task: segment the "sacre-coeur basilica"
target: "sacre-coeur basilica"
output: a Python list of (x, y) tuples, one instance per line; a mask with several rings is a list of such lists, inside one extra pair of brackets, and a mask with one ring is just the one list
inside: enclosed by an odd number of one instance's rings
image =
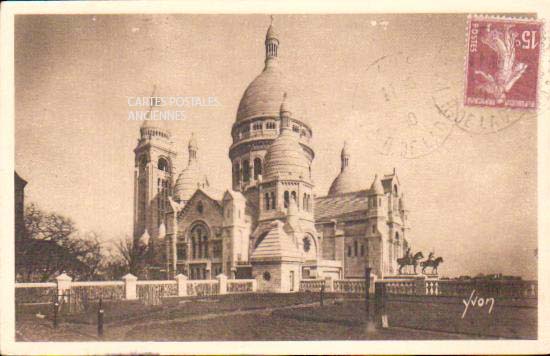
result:
[(316, 158), (311, 142), (315, 126), (294, 107), (292, 94), (278, 63), (281, 39), (272, 23), (265, 37), (265, 65), (262, 72), (250, 83), (241, 98), (231, 132), (233, 142), (228, 151), (232, 166), (232, 187), (224, 190), (212, 188), (204, 169), (209, 162), (201, 162), (199, 148), (192, 134), (188, 144), (188, 164), (182, 171), (176, 171), (173, 165), (177, 152), (169, 131), (163, 127), (162, 121), (145, 120), (140, 129), (140, 137), (135, 151), (134, 200), (134, 242), (148, 248), (146, 265), (149, 274), (162, 278), (171, 278), (180, 273), (187, 275), (189, 279), (212, 279), (222, 273), (230, 279), (255, 278), (260, 291), (290, 292), (298, 290), (301, 279), (331, 277), (335, 279), (362, 278), (367, 265), (378, 278), (397, 273), (396, 259), (403, 256), (409, 245), (407, 211), (396, 172), (369, 176), (356, 174), (352, 168), (353, 158), (345, 144), (341, 151), (341, 171), (334, 179), (327, 194), (316, 195), (311, 177), (311, 163)]

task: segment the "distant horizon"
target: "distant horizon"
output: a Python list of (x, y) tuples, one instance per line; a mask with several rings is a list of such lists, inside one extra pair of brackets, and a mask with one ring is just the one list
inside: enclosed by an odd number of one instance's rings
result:
[[(385, 131), (395, 132), (397, 137), (408, 137), (410, 122), (391, 120), (401, 116), (427, 124), (436, 119), (434, 107), (425, 105), (423, 99), (435, 89), (428, 75), (444, 73), (441, 79), (460, 95), (462, 89), (458, 84), (463, 73), (465, 15), (276, 15), (275, 21), (280, 33), (281, 68), (297, 90), (303, 113), (312, 128), (315, 153), (312, 170), (317, 198), (325, 195), (340, 170), (340, 151), (346, 140), (351, 153), (351, 164), (365, 190), (369, 188), (375, 175), (389, 174), (396, 168), (409, 211), (411, 229), (407, 238), (415, 251), (432, 252), (445, 259), (440, 268), (440, 277), (499, 273), (530, 279), (537, 279), (537, 120), (526, 118), (497, 133), (477, 135), (450, 126), (443, 142), (437, 141), (426, 154), (411, 158), (381, 154), (386, 147)], [(27, 182), (25, 204), (34, 203), (40, 208), (72, 218), (80, 231), (96, 231), (106, 243), (132, 235), (134, 153), (142, 120), (129, 120), (129, 111), (145, 109), (128, 106), (128, 97), (149, 97), (154, 85), (160, 97), (190, 96), (217, 98), (219, 106), (184, 107), (186, 119), (167, 121), (178, 154), (174, 180), (187, 163), (187, 144), (193, 131), (198, 142), (200, 162), (214, 188), (223, 190), (231, 188), (231, 165), (227, 154), (231, 143), (231, 130), (244, 89), (263, 70), (263, 42), (270, 17), (263, 15), (40, 15), (15, 18), (15, 143), (15, 169)], [(397, 54), (395, 61), (411, 61), (422, 76), (410, 79), (399, 66), (379, 67), (375, 76), (369, 66), (384, 56)], [(403, 83), (407, 91), (399, 92), (388, 107), (387, 82)], [(423, 55), (435, 47), (442, 49), (433, 63)]]

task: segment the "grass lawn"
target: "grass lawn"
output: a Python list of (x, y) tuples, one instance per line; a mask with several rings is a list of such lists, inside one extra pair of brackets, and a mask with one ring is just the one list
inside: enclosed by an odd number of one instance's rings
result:
[[(390, 326), (398, 328), (375, 330), (371, 327), (368, 331), (364, 300), (357, 296), (326, 295), (324, 307), (319, 307), (319, 293), (294, 293), (290, 294), (249, 294), (186, 298), (168, 298), (159, 306), (146, 306), (138, 301), (121, 301), (113, 303), (105, 303), (105, 341), (213, 341), (217, 340), (236, 341), (267, 340), (359, 340), (464, 339), (481, 338), (481, 335), (449, 334), (430, 331), (399, 328), (406, 325), (416, 315), (417, 321), (410, 327), (423, 328), (423, 323), (418, 321), (418, 317), (424, 318), (432, 312), (415, 313), (419, 305), (408, 303), (388, 303)], [(58, 330), (53, 330), (51, 321), (37, 318), (31, 314), (19, 315), (16, 325), (18, 340), (35, 341), (60, 341), (97, 340), (96, 327), (96, 310), (92, 308), (91, 313), (65, 316)], [(427, 305), (423, 308), (434, 309), (434, 306)]]
[[(319, 294), (309, 293), (276, 294), (270, 293), (257, 293), (253, 294), (234, 294), (219, 296), (178, 298), (164, 298), (162, 305), (154, 306), (144, 305), (140, 300), (128, 301), (103, 301), (104, 319), (105, 325), (125, 325), (146, 322), (187, 318), (195, 316), (247, 310), (262, 310), (268, 308), (277, 308), (303, 304), (308, 304), (318, 302)], [(31, 305), (18, 308), (16, 312), (16, 323), (25, 323), (30, 324), (41, 321), (46, 325), (51, 324), (53, 317), (53, 309), (51, 305), (43, 305), (37, 306)], [(98, 305), (96, 301), (88, 307), (88, 311), (75, 314), (59, 314), (59, 324), (81, 324), (93, 326), (97, 325), (97, 315)], [(41, 314), (46, 317), (39, 320), (35, 314)]]
[(278, 310), (268, 313), (259, 312), (254, 314), (223, 316), (212, 319), (183, 322), (179, 321), (169, 321), (137, 326), (128, 330), (124, 336), (125, 341), (143, 340), (148, 341), (305, 341), (328, 340), (424, 340), (447, 339), (472, 339), (477, 337), (455, 334), (444, 334), (419, 330), (403, 329), (368, 329), (364, 309), (364, 301), (351, 301), (341, 304)]
[[(104, 302), (104, 323), (109, 324), (116, 324), (132, 322), (159, 320), (171, 320), (199, 315), (212, 314), (235, 311), (274, 308), (318, 302), (319, 298), (317, 294), (309, 293), (277, 294), (268, 293), (264, 294), (237, 294), (218, 296), (183, 298), (165, 298), (162, 305), (156, 306), (145, 306), (139, 301)], [(97, 323), (97, 306), (94, 306), (89, 313), (81, 313), (64, 317), (64, 322), (92, 324)]]

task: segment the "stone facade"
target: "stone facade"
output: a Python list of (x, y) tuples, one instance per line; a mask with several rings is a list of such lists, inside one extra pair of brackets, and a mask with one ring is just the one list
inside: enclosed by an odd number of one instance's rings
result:
[(144, 122), (136, 150), (134, 238), (136, 242), (152, 250), (148, 262), (149, 268), (169, 278), (181, 273), (191, 279), (212, 279), (222, 273), (232, 279), (254, 278), (259, 290), (287, 292), (298, 291), (300, 279), (317, 278), (359, 278), (364, 276), (365, 267), (370, 266), (378, 278), (397, 272), (396, 259), (402, 256), (406, 247), (407, 217), (400, 185), (395, 171), (380, 178), (376, 176), (368, 189), (360, 174), (353, 172), (352, 158), (345, 145), (341, 153), (341, 171), (332, 184), (327, 196), (315, 197), (310, 167), (315, 155), (310, 143), (313, 132), (312, 127), (301, 114), (300, 106), (285, 80), (278, 63), (279, 39), (272, 24), (266, 35), (266, 57), (264, 70), (247, 88), (240, 102), (231, 134), (234, 141), (229, 148), (229, 157), (232, 163), (232, 189), (222, 191), (211, 188), (201, 168), (198, 146), (192, 136), (188, 146), (189, 161), (176, 180), (172, 163), (176, 154), (169, 133), (160, 122)]

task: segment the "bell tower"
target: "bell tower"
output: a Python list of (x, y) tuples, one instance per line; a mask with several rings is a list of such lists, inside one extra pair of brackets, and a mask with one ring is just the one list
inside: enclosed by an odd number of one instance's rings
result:
[(146, 231), (151, 238), (150, 244), (156, 244), (159, 237), (159, 228), (164, 221), (164, 215), (170, 210), (168, 198), (171, 194), (173, 185), (174, 161), (177, 153), (173, 150), (170, 133), (160, 121), (150, 121), (152, 109), (155, 105), (156, 97), (151, 97), (151, 104), (148, 115), (140, 128), (140, 135), (136, 148), (134, 149), (135, 159), (134, 182), (134, 225), (133, 234), (134, 240), (140, 238)]

